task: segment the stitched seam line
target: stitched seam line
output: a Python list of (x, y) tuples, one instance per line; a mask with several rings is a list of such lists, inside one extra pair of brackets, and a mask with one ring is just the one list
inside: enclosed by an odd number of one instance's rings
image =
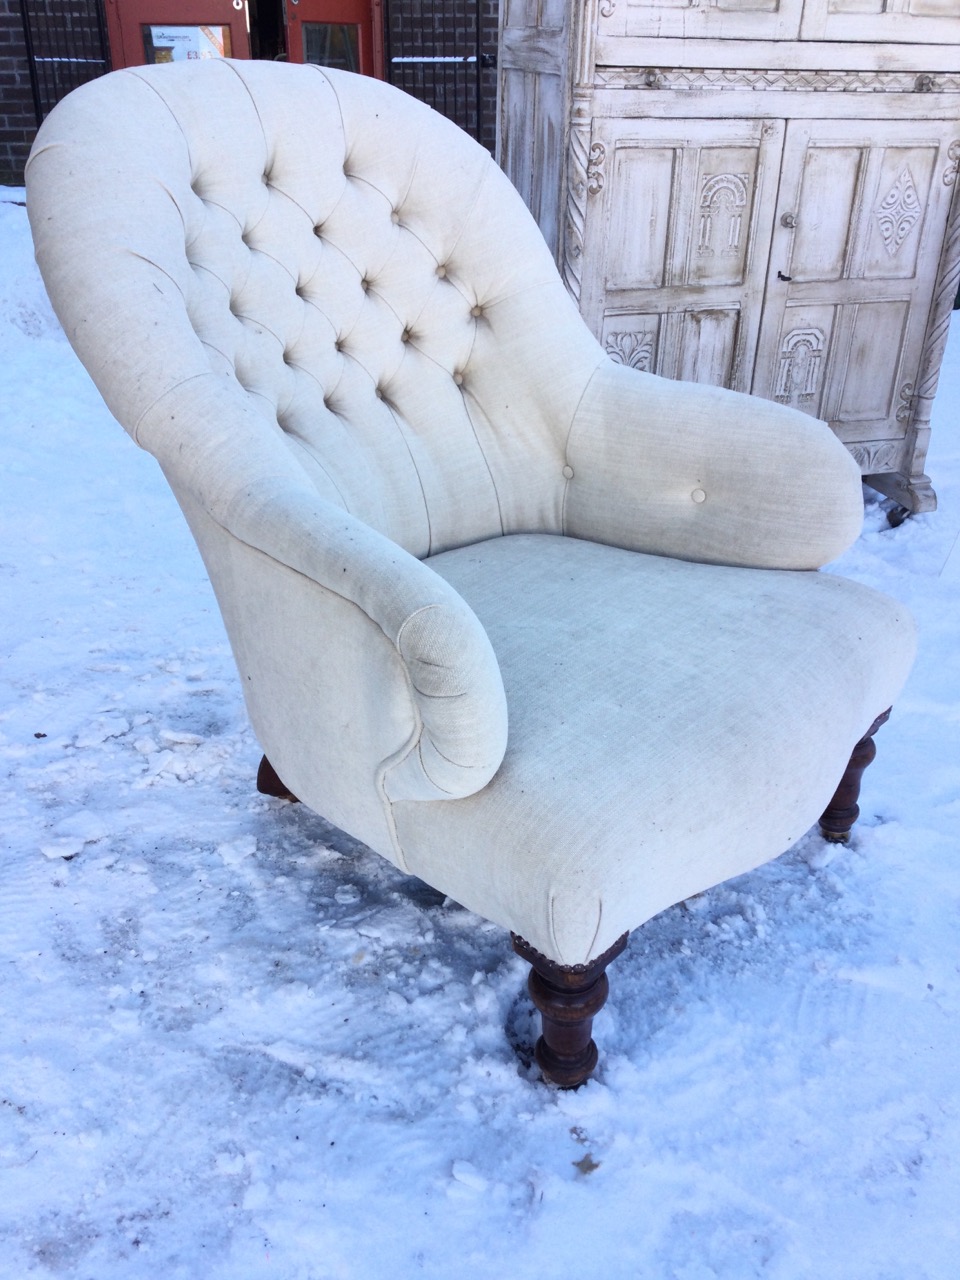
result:
[[(564, 441), (563, 452), (565, 464), (569, 465), (569, 450), (575, 424), (578, 416), (592, 384), (600, 369), (605, 363), (609, 363), (609, 357), (602, 353), (597, 364), (586, 381), (582, 392), (573, 411)], [(561, 533), (567, 537), (567, 500), (570, 487), (570, 480), (565, 480), (561, 511)]]

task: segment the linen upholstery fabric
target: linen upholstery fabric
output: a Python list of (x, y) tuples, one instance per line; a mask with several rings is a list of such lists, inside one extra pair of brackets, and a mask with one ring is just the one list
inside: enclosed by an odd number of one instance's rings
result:
[(658, 911), (720, 881), (748, 871), (794, 843), (824, 811), (843, 773), (853, 745), (898, 693), (914, 654), (914, 635), (908, 612), (877, 592), (835, 576), (685, 563), (561, 537), (523, 534), (445, 553), (428, 561), (469, 601), (491, 638), (503, 673), (510, 713), (510, 740), (503, 763), (490, 784), (469, 798), (426, 805), (394, 804), (394, 816), (409, 871), (530, 939), (539, 950), (568, 964), (584, 963)]
[(325, 816), (564, 963), (584, 962), (660, 907), (781, 852), (822, 809), (856, 739), (895, 696), (910, 663), (911, 624), (891, 601), (813, 572), (856, 537), (862, 508), (856, 465), (825, 425), (783, 407), (707, 387), (665, 382), (612, 364), (580, 321), (529, 213), (489, 156), (459, 130), (407, 96), (373, 80), (314, 67), (219, 60), (116, 72), (75, 90), (44, 122), (27, 167), (28, 204), (41, 271), (66, 332), (120, 423), (158, 458), (194, 531), (220, 602), (257, 736), (286, 785)]

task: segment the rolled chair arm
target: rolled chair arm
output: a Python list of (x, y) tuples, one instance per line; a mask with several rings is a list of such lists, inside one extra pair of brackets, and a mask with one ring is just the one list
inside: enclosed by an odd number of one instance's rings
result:
[(698, 562), (787, 569), (815, 569), (837, 557), (857, 538), (862, 524), (863, 504), (859, 470), (849, 453), (825, 423), (792, 409), (759, 398), (699, 384), (681, 384), (604, 361), (594, 374), (574, 419), (567, 445), (567, 461), (573, 474), (568, 483), (564, 509), (564, 530), (568, 535)]
[[(460, 798), (483, 788), (500, 766), (508, 740), (506, 700), (499, 665), (484, 628), (461, 596), (435, 572), (384, 535), (320, 497), (277, 431), (270, 434), (244, 394), (210, 373), (173, 388), (139, 421), (136, 438), (147, 448), (156, 447), (158, 433), (164, 433), (164, 470), (176, 493), (184, 493), (229, 534), (358, 607), (384, 634), (400, 655), (418, 728), (413, 738), (383, 772), (388, 799)], [(182, 449), (169, 439), (182, 433)]]

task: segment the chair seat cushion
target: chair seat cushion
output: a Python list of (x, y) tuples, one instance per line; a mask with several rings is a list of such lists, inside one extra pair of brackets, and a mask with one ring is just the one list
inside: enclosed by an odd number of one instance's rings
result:
[(501, 666), (509, 709), (509, 743), (501, 768), (484, 790), (462, 800), (393, 802), (392, 813), (401, 860), (410, 871), (477, 912), (519, 933), (544, 954), (562, 964), (582, 964), (602, 953), (620, 934), (676, 902), (777, 856), (803, 835), (828, 804), (856, 742), (898, 695), (916, 648), (913, 623), (904, 607), (866, 587), (823, 573), (704, 566), (558, 536), (531, 534), (497, 538), (434, 556), (426, 562), (462, 594), (487, 630)]

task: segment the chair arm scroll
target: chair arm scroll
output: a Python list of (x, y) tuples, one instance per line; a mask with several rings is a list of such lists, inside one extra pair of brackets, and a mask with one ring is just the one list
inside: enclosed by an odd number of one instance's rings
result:
[[(498, 769), (507, 746), (506, 700), (498, 662), (483, 626), (461, 596), (433, 570), (376, 530), (319, 496), (279, 433), (265, 432), (263, 421), (242, 395), (225, 388), (211, 375), (171, 391), (140, 425), (139, 440), (158, 455), (175, 493), (185, 494), (228, 534), (353, 605), (382, 632), (398, 654), (415, 725), (408, 742), (381, 765), (381, 785), (387, 799), (457, 799), (482, 789)], [(185, 416), (193, 420), (189, 432), (182, 433), (190, 448), (178, 449), (171, 438), (180, 433)], [(351, 645), (351, 637), (338, 632), (323, 636), (324, 644)], [(402, 693), (395, 688), (383, 694), (393, 697)]]

